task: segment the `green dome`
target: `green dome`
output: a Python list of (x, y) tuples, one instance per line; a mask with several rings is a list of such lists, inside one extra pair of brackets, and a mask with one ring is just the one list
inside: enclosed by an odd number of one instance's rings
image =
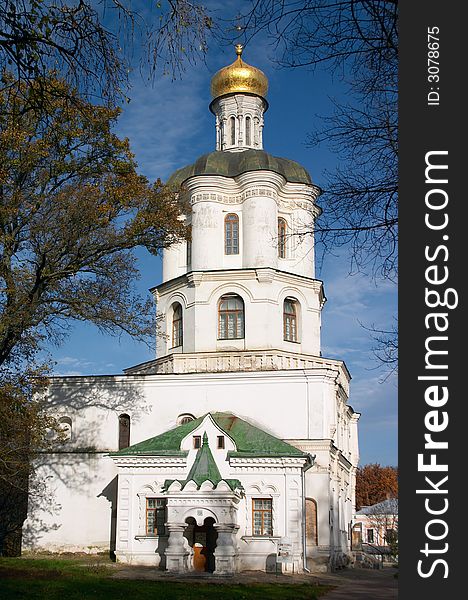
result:
[(283, 176), (288, 182), (312, 185), (311, 177), (304, 167), (294, 161), (273, 156), (262, 150), (249, 149), (241, 152), (217, 151), (202, 155), (193, 164), (180, 169), (171, 175), (167, 183), (174, 186), (180, 186), (190, 177), (202, 175), (217, 175), (231, 178), (250, 171), (266, 170), (275, 172)]

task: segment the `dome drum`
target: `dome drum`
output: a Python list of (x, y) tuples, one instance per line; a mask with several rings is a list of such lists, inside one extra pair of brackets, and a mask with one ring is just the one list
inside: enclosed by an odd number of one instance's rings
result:
[(267, 102), (262, 98), (253, 94), (237, 93), (214, 99), (210, 107), (216, 118), (216, 151), (240, 151), (248, 149), (263, 149), (263, 130), (264, 120), (263, 116)]

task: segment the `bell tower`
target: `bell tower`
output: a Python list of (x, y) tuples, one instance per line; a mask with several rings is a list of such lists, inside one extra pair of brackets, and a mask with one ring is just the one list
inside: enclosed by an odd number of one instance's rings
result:
[(163, 282), (153, 289), (162, 331), (157, 340), (157, 359), (146, 365), (144, 372), (182, 372), (285, 369), (308, 368), (321, 360), (320, 342), (321, 312), (325, 299), (322, 282), (315, 279), (314, 258), (314, 224), (321, 211), (316, 202), (321, 191), (312, 181), (306, 169), (296, 162), (269, 154), (263, 149), (262, 134), (267, 103), (268, 79), (261, 70), (243, 61), (243, 48), (236, 46), (236, 61), (216, 72), (211, 81), (212, 100), (210, 106), (216, 122), (216, 150), (200, 157), (194, 163), (175, 172), (167, 183), (176, 187), (191, 208), (186, 220), (191, 228), (191, 243), (182, 242), (163, 251)]
[(265, 97), (268, 90), (268, 79), (262, 71), (245, 63), (242, 59), (243, 45), (237, 44), (236, 49), (237, 59), (230, 65), (222, 69), (212, 78), (211, 87), (211, 92), (213, 99), (210, 108), (216, 118), (216, 150), (223, 151), (238, 151), (250, 148), (255, 149), (263, 149), (262, 135), (263, 131), (263, 116), (268, 107)]

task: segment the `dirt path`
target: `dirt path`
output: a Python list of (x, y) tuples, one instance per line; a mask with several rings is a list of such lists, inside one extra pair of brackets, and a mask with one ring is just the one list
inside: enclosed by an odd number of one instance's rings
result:
[(390, 567), (382, 570), (358, 569), (349, 569), (330, 574), (325, 574), (317, 576), (321, 583), (325, 583), (338, 586), (334, 590), (323, 596), (324, 600), (393, 600), (398, 598), (398, 581), (394, 576), (396, 570)]
[(119, 564), (113, 577), (120, 579), (136, 579), (169, 580), (185, 582), (192, 579), (214, 584), (227, 583), (233, 584), (238, 583), (286, 583), (290, 584), (311, 583), (316, 583), (332, 585), (337, 588), (323, 596), (324, 600), (395, 600), (398, 596), (398, 581), (394, 576), (396, 570), (390, 567), (381, 570), (359, 569), (347, 569), (333, 573), (321, 574), (311, 574), (283, 575), (277, 576), (261, 572), (249, 571), (225, 577), (201, 574), (174, 575), (147, 567), (128, 566)]

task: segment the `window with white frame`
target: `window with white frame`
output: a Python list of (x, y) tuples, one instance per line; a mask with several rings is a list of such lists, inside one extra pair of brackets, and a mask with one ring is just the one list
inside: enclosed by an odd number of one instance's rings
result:
[(226, 215), (224, 222), (225, 236), (225, 255), (235, 255), (239, 254), (239, 219), (238, 215), (234, 213), (229, 213), (231, 214)]
[(297, 342), (298, 340), (297, 316), (298, 308), (298, 302), (293, 298), (285, 298), (283, 306), (283, 326), (284, 340), (291, 342)]
[(166, 509), (167, 500), (166, 499), (156, 498), (146, 498), (146, 535), (165, 535)]
[(252, 520), (253, 530), (252, 532), (253, 536), (273, 536), (272, 499), (270, 498), (252, 498)]
[(182, 306), (178, 302), (173, 305), (172, 326), (172, 348), (178, 347), (183, 345), (183, 319)]
[(244, 338), (244, 304), (242, 298), (234, 294), (221, 296), (218, 306), (218, 340), (236, 339), (240, 339)]
[(287, 237), (287, 224), (285, 219), (280, 217), (278, 220), (278, 257), (284, 259), (287, 255), (287, 249), (286, 245)]

